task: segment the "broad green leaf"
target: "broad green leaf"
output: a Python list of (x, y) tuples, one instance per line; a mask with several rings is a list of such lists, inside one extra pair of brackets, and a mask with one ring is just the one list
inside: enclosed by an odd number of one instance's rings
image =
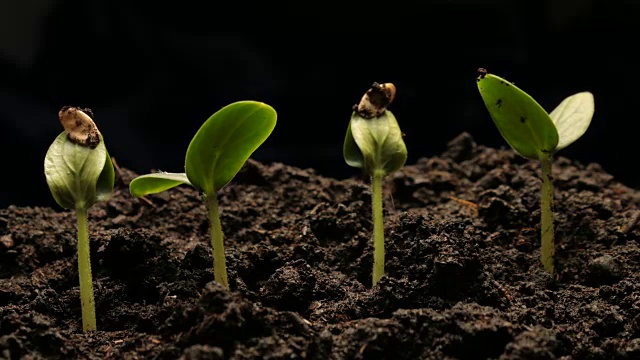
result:
[(107, 155), (106, 148), (102, 140), (93, 150), (89, 147), (76, 144), (68, 140), (66, 132), (62, 132), (54, 141), (49, 148), (45, 157), (44, 170), (47, 183), (54, 198), (59, 205), (66, 209), (74, 209), (78, 207), (88, 209), (97, 201), (96, 190), (98, 180), (105, 167)]
[(131, 194), (136, 197), (159, 193), (182, 184), (191, 185), (185, 173), (174, 173), (161, 172), (157, 173), (153, 173), (139, 176), (132, 180), (129, 186)]
[[(395, 117), (390, 111), (386, 110), (381, 116), (368, 119), (363, 118), (354, 112), (352, 115), (349, 128), (354, 141), (361, 153), (364, 161), (364, 169), (367, 173), (372, 174), (376, 171), (381, 171), (386, 175), (390, 174), (398, 170), (405, 164), (407, 157), (407, 150), (402, 137), (402, 133)], [(351, 159), (354, 154), (349, 154)], [(349, 151), (354, 152), (350, 147)]]
[(477, 85), (484, 102), (496, 126), (503, 137), (511, 147), (523, 157), (531, 159), (538, 159), (546, 153), (551, 153), (555, 150), (558, 143), (558, 132), (549, 115), (533, 98), (510, 82), (492, 74), (477, 79)]
[[(96, 195), (97, 201), (105, 201), (109, 199), (112, 194), (114, 186), (115, 178), (115, 173), (113, 163), (109, 154), (105, 147), (106, 156), (105, 157), (105, 163), (102, 171), (98, 179), (96, 186)], [(105, 141), (101, 137), (101, 141)]]
[(276, 124), (277, 115), (274, 109), (265, 103), (253, 101), (240, 101), (226, 106), (211, 116), (201, 127), (192, 140), (187, 151), (185, 168), (189, 181), (200, 191), (206, 194), (213, 194), (230, 182), (251, 155), (270, 135)]
[(346, 163), (350, 166), (358, 168), (364, 168), (364, 159), (362, 153), (358, 147), (355, 141), (351, 132), (351, 122), (350, 120), (348, 127), (345, 137), (343, 148), (343, 155)]
[(559, 141), (555, 151), (559, 151), (572, 143), (583, 135), (590, 125), (594, 112), (594, 96), (589, 92), (580, 92), (566, 98), (549, 114), (557, 129), (559, 137)]

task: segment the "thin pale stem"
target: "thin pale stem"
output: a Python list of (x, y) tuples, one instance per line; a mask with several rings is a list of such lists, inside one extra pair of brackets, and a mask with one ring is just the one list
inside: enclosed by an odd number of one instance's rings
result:
[(380, 172), (374, 172), (371, 179), (372, 193), (372, 208), (373, 230), (373, 238), (374, 256), (373, 273), (372, 277), (373, 281), (373, 286), (375, 286), (384, 274), (385, 251), (384, 248), (384, 224), (383, 213), (382, 190), (382, 181), (384, 174)]
[(93, 331), (97, 329), (96, 322), (94, 294), (92, 280), (88, 226), (88, 210), (83, 206), (76, 207), (77, 225), (78, 247), (78, 258), (79, 280), (81, 300), (82, 317), (83, 331)]
[(552, 156), (548, 155), (541, 158), (541, 176), (542, 180), (541, 189), (541, 261), (546, 271), (552, 275), (554, 272), (554, 257), (555, 249), (554, 240), (553, 207), (554, 190), (552, 180)]
[(215, 280), (226, 288), (229, 289), (223, 240), (223, 234), (220, 219), (218, 202), (216, 193), (206, 195), (206, 202), (210, 224), (210, 233), (213, 252), (213, 262), (214, 276)]

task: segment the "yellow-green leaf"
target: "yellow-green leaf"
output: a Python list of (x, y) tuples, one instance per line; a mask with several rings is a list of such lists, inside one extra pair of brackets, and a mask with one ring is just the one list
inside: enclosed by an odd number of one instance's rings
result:
[(477, 85), (483, 100), (496, 126), (503, 137), (511, 147), (523, 157), (531, 159), (538, 159), (545, 154), (554, 152), (559, 140), (558, 132), (549, 115), (533, 98), (510, 82), (493, 74), (488, 74), (479, 76)]

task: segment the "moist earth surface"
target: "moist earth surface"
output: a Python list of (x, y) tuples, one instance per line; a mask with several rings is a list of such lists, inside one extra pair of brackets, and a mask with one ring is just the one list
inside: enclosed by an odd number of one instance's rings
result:
[(0, 358), (17, 359), (63, 358), (186, 359), (612, 359), (640, 359), (640, 209), (640, 192), (616, 181), (597, 164), (584, 165), (559, 156), (554, 163), (556, 246), (556, 276), (545, 273), (540, 262), (539, 163), (520, 158), (512, 150), (481, 147), (466, 133), (454, 138), (440, 156), (421, 159), (388, 177), (385, 184), (386, 275), (372, 289), (371, 200), (368, 178), (356, 176), (343, 180), (322, 177), (310, 169), (248, 161), (237, 176), (218, 193), (231, 291), (226, 290), (213, 280), (209, 224), (202, 196), (186, 185), (143, 198), (132, 198), (127, 187), (136, 174), (119, 167), (113, 198), (90, 208), (89, 225), (98, 332), (82, 333), (76, 250), (76, 218), (72, 211), (39, 207), (10, 207), (0, 210)]

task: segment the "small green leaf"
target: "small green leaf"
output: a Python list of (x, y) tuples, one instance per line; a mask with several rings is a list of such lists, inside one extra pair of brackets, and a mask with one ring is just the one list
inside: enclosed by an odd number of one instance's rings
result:
[(230, 182), (251, 155), (270, 135), (276, 124), (277, 115), (274, 109), (265, 103), (253, 101), (240, 101), (226, 106), (211, 116), (200, 128), (189, 145), (186, 156), (186, 173), (191, 183), (200, 191), (206, 194), (210, 194), (216, 192)]
[(549, 114), (557, 129), (559, 137), (559, 141), (555, 151), (559, 151), (572, 143), (583, 135), (590, 125), (594, 112), (594, 98), (591, 92), (580, 92), (566, 98)]
[(529, 95), (508, 81), (492, 74), (488, 74), (477, 79), (477, 85), (484, 102), (496, 126), (503, 137), (511, 147), (523, 157), (531, 159), (538, 159), (546, 153), (551, 153), (555, 150), (558, 143), (558, 133), (548, 113)]
[[(103, 141), (100, 141), (94, 149), (71, 142), (68, 138), (66, 133), (62, 132), (54, 141), (49, 148), (45, 157), (44, 170), (47, 183), (54, 198), (61, 207), (68, 209), (82, 208), (87, 209), (97, 201), (96, 190), (98, 180), (105, 167), (107, 155), (107, 151)], [(108, 175), (105, 175), (104, 183), (108, 182)]]
[[(386, 110), (381, 116), (368, 119), (366, 119), (354, 112), (351, 118), (348, 130), (353, 140), (360, 152), (363, 160), (364, 170), (371, 175), (378, 171), (382, 171), (385, 176), (398, 170), (405, 164), (407, 157), (407, 150), (402, 137), (402, 133), (395, 117), (390, 111)], [(345, 138), (344, 156), (347, 163), (352, 166), (362, 164), (359, 161), (352, 144), (347, 143), (349, 135)]]
[[(97, 201), (104, 201), (108, 200), (111, 196), (113, 191), (115, 180), (115, 173), (113, 163), (109, 154), (105, 147), (106, 154), (105, 159), (105, 163), (102, 171), (98, 179), (96, 186), (96, 195)], [(101, 142), (104, 141), (101, 136)]]
[(355, 141), (351, 132), (351, 120), (348, 126), (343, 146), (343, 155), (346, 163), (350, 166), (358, 168), (364, 168), (364, 159), (362, 153), (358, 147)]
[(136, 197), (159, 193), (182, 184), (191, 185), (185, 173), (174, 173), (160, 172), (158, 173), (153, 173), (140, 176), (137, 177), (131, 181), (129, 186), (131, 194)]

